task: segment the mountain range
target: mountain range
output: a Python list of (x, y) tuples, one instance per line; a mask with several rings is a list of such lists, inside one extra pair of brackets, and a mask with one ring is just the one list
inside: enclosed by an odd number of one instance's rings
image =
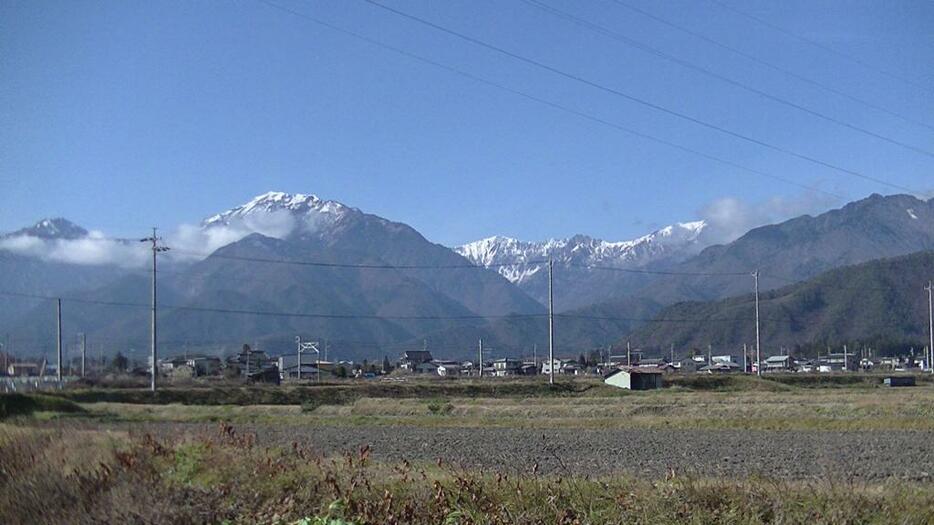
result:
[[(631, 241), (608, 242), (581, 235), (537, 243), (494, 237), (452, 248), (430, 242), (412, 227), (311, 195), (269, 192), (166, 238), (172, 251), (160, 256), (161, 341), (167, 353), (182, 349), (224, 351), (254, 340), (271, 351), (288, 351), (296, 334), (328, 341), (333, 353), (345, 358), (375, 357), (426, 344), (441, 356), (471, 355), (480, 337), (492, 356), (528, 354), (547, 345), (547, 271), (543, 259), (555, 261), (556, 340), (559, 351), (575, 353), (638, 334), (654, 344), (666, 336), (644, 324), (683, 301), (708, 302), (750, 293), (754, 269), (760, 269), (762, 291), (784, 287), (844, 266), (934, 249), (934, 203), (905, 195), (871, 196), (815, 217), (805, 216), (752, 230), (729, 244), (708, 246), (702, 221), (675, 224)], [(63, 219), (51, 219), (0, 237), (0, 291), (81, 299), (84, 303), (65, 300), (65, 334), (82, 332), (111, 349), (146, 346), (148, 289), (146, 245), (105, 239)], [(0, 331), (42, 351), (50, 351), (55, 333), (48, 302), (7, 295), (0, 302)], [(86, 248), (94, 255), (73, 260)], [(119, 250), (116, 256), (104, 257), (107, 249)], [(699, 342), (681, 335), (683, 345)]]
[[(891, 258), (881, 259), (827, 271), (807, 281), (789, 285), (760, 294), (761, 341), (767, 355), (775, 353), (782, 347), (790, 349), (814, 347), (822, 352), (829, 345), (838, 349), (842, 344), (859, 342), (884, 351), (887, 345), (917, 345), (918, 350), (928, 339), (928, 294), (923, 288), (934, 275), (934, 252), (928, 251)], [(705, 349), (708, 345), (732, 351), (755, 341), (755, 306), (753, 293), (710, 302), (683, 302), (664, 308), (653, 321), (635, 330), (629, 337), (645, 348), (663, 350), (673, 344), (677, 348)]]
[(707, 225), (703, 220), (671, 225), (633, 240), (616, 242), (610, 242), (579, 234), (570, 238), (540, 242), (528, 242), (506, 237), (496, 236), (458, 246), (454, 250), (475, 264), (495, 270), (544, 305), (548, 300), (548, 281), (546, 261), (551, 260), (556, 268), (554, 289), (556, 309), (560, 311), (571, 310), (611, 299), (631, 292), (646, 282), (644, 275), (613, 271), (620, 269), (649, 268), (661, 269), (682, 261), (699, 252), (705, 245), (703, 233)]

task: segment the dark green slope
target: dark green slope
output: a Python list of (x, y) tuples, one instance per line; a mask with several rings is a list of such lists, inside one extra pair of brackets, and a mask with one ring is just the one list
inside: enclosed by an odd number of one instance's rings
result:
[[(760, 299), (760, 313), (763, 345), (770, 354), (780, 346), (788, 347), (832, 344), (860, 341), (915, 342), (923, 344), (927, 337), (927, 294), (923, 287), (934, 275), (934, 252), (921, 252), (904, 256), (878, 260), (828, 271), (810, 280), (762, 293)], [(673, 344), (680, 348), (737, 347), (755, 342), (755, 323), (754, 294), (745, 295), (711, 302), (684, 302), (672, 305), (661, 311), (654, 321), (643, 325), (631, 335), (633, 341), (648, 348), (664, 349)]]

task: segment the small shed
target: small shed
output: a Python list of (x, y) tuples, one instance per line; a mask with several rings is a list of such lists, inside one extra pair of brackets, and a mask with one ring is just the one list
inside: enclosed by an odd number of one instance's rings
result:
[(916, 382), (914, 376), (888, 376), (884, 378), (883, 383), (885, 386), (892, 387), (896, 387), (915, 386)]
[(662, 370), (643, 369), (634, 368), (630, 369), (619, 369), (612, 372), (604, 378), (604, 383), (619, 388), (635, 390), (645, 390), (662, 388), (663, 374)]

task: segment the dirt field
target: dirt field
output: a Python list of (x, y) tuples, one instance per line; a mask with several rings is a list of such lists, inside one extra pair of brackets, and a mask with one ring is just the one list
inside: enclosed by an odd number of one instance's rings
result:
[[(295, 442), (324, 455), (348, 451), (355, 452), (368, 444), (375, 460), (426, 462), (442, 461), (465, 467), (513, 473), (529, 473), (536, 465), (539, 472), (563, 475), (598, 476), (617, 474), (663, 476), (671, 471), (705, 477), (742, 477), (757, 476), (782, 479), (899, 480), (934, 481), (934, 431), (783, 431), (612, 429), (553, 430), (549, 431), (491, 428), (360, 427), (238, 425), (238, 432), (256, 434), (257, 444), (288, 446)], [(217, 424), (148, 423), (129, 427), (117, 424), (118, 429), (146, 432), (162, 437), (214, 432)]]

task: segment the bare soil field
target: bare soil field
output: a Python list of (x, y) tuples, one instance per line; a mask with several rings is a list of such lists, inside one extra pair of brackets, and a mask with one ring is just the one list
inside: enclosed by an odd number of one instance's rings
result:
[[(355, 427), (248, 425), (236, 426), (238, 432), (254, 434), (258, 444), (265, 446), (290, 446), (294, 443), (324, 455), (356, 451), (368, 445), (373, 459), (382, 461), (443, 462), (466, 468), (522, 474), (534, 471), (555, 475), (600, 476), (619, 474), (659, 477), (672, 473), (706, 477), (762, 477), (798, 480), (809, 479), (934, 481), (934, 431), (750, 431), (746, 430), (566, 429), (544, 431), (500, 428), (432, 428), (399, 426)], [(118, 424), (113, 428), (163, 437), (210, 433), (216, 430), (216, 424), (147, 423), (129, 426)]]

